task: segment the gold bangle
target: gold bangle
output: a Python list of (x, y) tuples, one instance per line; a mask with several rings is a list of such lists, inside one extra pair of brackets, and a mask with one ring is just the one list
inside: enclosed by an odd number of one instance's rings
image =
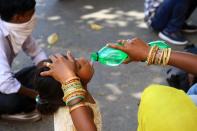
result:
[(63, 100), (64, 101), (66, 101), (72, 97), (80, 95), (85, 97), (86, 93), (82, 92), (78, 92), (74, 93), (66, 97), (64, 95)]
[(165, 51), (165, 54), (163, 60), (163, 64), (161, 65), (165, 66), (166, 64), (166, 62), (168, 54), (168, 49), (163, 50)]
[(151, 48), (148, 55), (147, 62), (148, 65), (153, 64), (154, 59), (157, 52), (159, 48), (156, 46), (155, 46), (151, 47)]
[(63, 84), (66, 84), (73, 80), (79, 80), (80, 82), (80, 78), (76, 76), (72, 77), (71, 77), (66, 80)]
[(150, 48), (149, 53), (147, 59), (147, 63), (149, 66), (150, 62), (150, 58), (152, 53), (152, 51), (154, 47), (154, 46)]
[(71, 83), (80, 82), (80, 80), (76, 79), (72, 79), (74, 80), (71, 80), (68, 82), (63, 85), (67, 85)]
[(68, 91), (64, 92), (64, 96), (66, 96), (66, 97), (75, 92), (85, 92), (87, 91), (82, 88), (78, 88), (80, 89), (75, 89)]
[(67, 85), (62, 85), (62, 89), (64, 92), (70, 89), (71, 88), (78, 88), (82, 87), (82, 84), (79, 82), (75, 82), (71, 83)]
[(65, 96), (67, 95), (64, 95), (63, 100), (65, 101), (69, 98), (75, 95), (81, 95), (86, 96), (86, 92), (78, 91), (79, 92), (75, 92), (68, 94), (70, 95)]
[(165, 61), (166, 51), (166, 49), (163, 49), (163, 53), (160, 65), (164, 65)]
[(169, 48), (168, 51), (168, 53), (166, 61), (166, 64), (167, 66), (171, 55), (171, 48)]
[(69, 109), (70, 113), (74, 110), (80, 107), (87, 106), (83, 103), (79, 103), (81, 104), (78, 104), (74, 106)]
[(164, 52), (162, 49), (160, 56), (159, 55), (158, 65), (161, 65)]
[(159, 48), (156, 46), (153, 51), (152, 56), (151, 64), (153, 64), (155, 60), (155, 58)]
[(66, 87), (66, 91), (65, 89), (64, 91), (68, 92), (74, 89), (83, 89), (82, 85), (80, 84), (72, 84), (74, 85), (70, 85), (67, 89)]
[(155, 59), (153, 62), (153, 64), (158, 64), (159, 60), (159, 58), (162, 52), (160, 51), (162, 50), (158, 50), (156, 54)]

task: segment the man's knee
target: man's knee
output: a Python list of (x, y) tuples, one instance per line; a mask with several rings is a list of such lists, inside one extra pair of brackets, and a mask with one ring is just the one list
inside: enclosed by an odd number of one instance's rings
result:
[(35, 108), (35, 104), (34, 101), (29, 99), (29, 98), (22, 96), (21, 96), (17, 94), (13, 94), (7, 95), (3, 94), (3, 96), (1, 93), (0, 98), (0, 113), (2, 114), (6, 113), (4, 114), (8, 114), (19, 113), (24, 111), (27, 112), (25, 111), (30, 111), (34, 109)]

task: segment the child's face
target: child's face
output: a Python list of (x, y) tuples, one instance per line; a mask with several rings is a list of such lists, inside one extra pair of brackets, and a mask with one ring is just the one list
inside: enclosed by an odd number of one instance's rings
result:
[[(76, 69), (77, 67), (76, 72), (77, 76), (79, 77), (83, 85), (86, 85), (91, 79), (94, 73), (94, 69), (92, 65), (89, 63), (91, 62), (82, 57), (74, 59), (76, 60)], [(46, 62), (50, 62), (52, 61), (48, 59), (44, 61), (43, 61), (37, 65), (39, 66), (37, 67), (41, 68), (43, 67), (43, 63)], [(67, 56), (63, 56), (66, 58), (67, 60)]]
[(86, 60), (86, 59), (82, 57), (77, 59), (76, 60), (77, 70), (77, 74), (80, 78), (83, 83), (83, 84), (87, 84), (91, 79), (94, 73), (94, 71), (93, 67), (90, 63), (90, 61)]

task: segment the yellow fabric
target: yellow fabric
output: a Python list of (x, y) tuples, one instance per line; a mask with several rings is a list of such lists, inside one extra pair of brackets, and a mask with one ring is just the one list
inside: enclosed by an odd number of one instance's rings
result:
[[(69, 110), (67, 107), (63, 107), (59, 108), (57, 112), (54, 115), (54, 131), (76, 131), (76, 130), (73, 123)], [(93, 112), (94, 116), (94, 121), (97, 128), (97, 131), (102, 131), (102, 119), (99, 106), (98, 102), (97, 102), (94, 104), (93, 104), (86, 102), (85, 104), (91, 108)]]
[(197, 108), (190, 98), (182, 91), (171, 87), (159, 85), (152, 85), (145, 89), (145, 90), (142, 95), (138, 113), (138, 131), (197, 131)]

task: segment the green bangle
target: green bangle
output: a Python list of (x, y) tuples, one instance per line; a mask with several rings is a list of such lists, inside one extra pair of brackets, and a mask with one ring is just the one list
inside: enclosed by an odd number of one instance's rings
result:
[[(77, 88), (81, 88), (82, 86), (81, 84), (74, 84), (66, 87), (66, 86), (62, 87), (62, 89), (65, 92), (68, 91), (69, 89), (76, 88), (77, 89)], [(65, 87), (65, 88), (64, 88)]]
[(85, 97), (80, 95), (76, 96), (75, 96), (66, 101), (66, 105), (69, 106), (74, 106), (72, 105), (74, 104), (70, 105), (70, 101), (71, 102), (76, 99), (78, 98), (82, 99), (78, 102), (77, 103), (73, 103), (76, 104), (80, 102), (85, 99)]
[[(78, 101), (81, 102), (81, 100), (85, 99), (85, 97), (80, 95), (79, 96), (75, 96), (66, 101), (66, 105), (68, 106), (72, 106), (69, 104), (74, 100), (80, 98), (80, 101)], [(74, 104), (75, 104), (75, 103), (74, 102)], [(78, 102), (77, 102), (77, 103), (78, 103)]]
[(82, 89), (84, 88), (80, 85), (76, 85), (78, 86), (73, 86), (68, 88), (63, 91), (66, 92), (73, 89), (78, 89), (82, 88)]

